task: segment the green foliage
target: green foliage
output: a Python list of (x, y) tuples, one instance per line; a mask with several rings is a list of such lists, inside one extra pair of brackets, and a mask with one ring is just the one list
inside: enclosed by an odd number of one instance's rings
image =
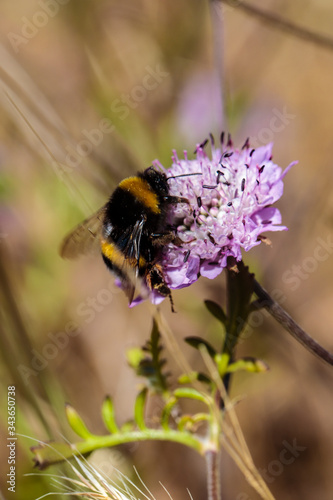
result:
[(112, 399), (108, 396), (107, 396), (104, 401), (102, 407), (102, 415), (103, 421), (107, 429), (111, 434), (116, 433), (120, 430), (119, 429), (116, 423), (115, 416), (115, 411)]
[(230, 265), (227, 271), (227, 304), (228, 310), (227, 319), (225, 324), (227, 332), (223, 349), (223, 352), (225, 352), (232, 356), (234, 350), (240, 335), (242, 332), (247, 322), (251, 309), (251, 299), (254, 288), (254, 275), (249, 272), (247, 268), (242, 261), (234, 265)]
[[(109, 434), (101, 436), (93, 434), (87, 427), (83, 419), (71, 405), (66, 405), (66, 416), (71, 427), (82, 440), (72, 445), (60, 443), (45, 444), (33, 448), (36, 464), (41, 468), (78, 454), (86, 454), (99, 448), (137, 441), (150, 440), (163, 440), (181, 443), (190, 447), (203, 455), (209, 450), (218, 450), (220, 445), (220, 437), (223, 431), (223, 414), (225, 406), (222, 400), (219, 387), (219, 383), (230, 379), (231, 375), (239, 371), (262, 372), (268, 369), (265, 363), (252, 357), (245, 357), (234, 361), (234, 350), (237, 340), (250, 312), (250, 305), (253, 277), (241, 263), (237, 269), (231, 267), (228, 273), (228, 282), (227, 315), (219, 305), (211, 301), (206, 301), (205, 306), (222, 325), (225, 333), (220, 351), (199, 336), (186, 337), (185, 342), (203, 355), (203, 360), (208, 354), (207, 373), (196, 371), (180, 373), (177, 386), (171, 388), (168, 379), (169, 373), (165, 371), (166, 360), (158, 324), (154, 319), (149, 341), (141, 348), (130, 349), (127, 354), (128, 362), (138, 376), (144, 377), (146, 384), (139, 392), (134, 403), (133, 420), (125, 423), (120, 427), (117, 423), (115, 409), (111, 397), (106, 397), (101, 407), (102, 419)], [(158, 427), (149, 427), (149, 420), (146, 414), (147, 402), (152, 395), (161, 397), (162, 405)], [(191, 400), (203, 408), (197, 413), (190, 414), (182, 412), (182, 402), (185, 398)], [(204, 422), (204, 434), (198, 432)]]
[(152, 329), (149, 341), (141, 348), (136, 348), (132, 349), (127, 352), (127, 359), (129, 364), (135, 371), (138, 376), (146, 377), (149, 387), (157, 393), (164, 393), (168, 391), (168, 386), (167, 379), (170, 373), (162, 371), (166, 363), (166, 359), (161, 357), (163, 347), (161, 344), (161, 336), (156, 322), (154, 319)]
[(197, 349), (201, 349), (199, 348), (203, 346), (207, 349), (208, 354), (213, 358), (214, 358), (216, 354), (216, 350), (206, 341), (199, 337), (193, 337), (195, 336), (191, 337), (186, 337), (185, 340), (189, 345)]
[(216, 302), (209, 300), (205, 300), (204, 303), (209, 312), (219, 321), (224, 325), (226, 325), (227, 321), (227, 317), (224, 311), (221, 306), (219, 306)]
[(144, 388), (138, 395), (135, 402), (134, 413), (135, 421), (139, 430), (144, 430), (147, 428), (145, 422), (144, 414), (148, 391), (148, 389)]
[(88, 430), (85, 424), (77, 412), (71, 405), (67, 403), (65, 406), (65, 410), (67, 419), (70, 426), (77, 435), (82, 438), (87, 440), (88, 439), (92, 437), (92, 435)]

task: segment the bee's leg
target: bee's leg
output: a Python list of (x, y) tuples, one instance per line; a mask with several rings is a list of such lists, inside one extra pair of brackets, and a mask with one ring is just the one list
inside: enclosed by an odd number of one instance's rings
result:
[(155, 263), (155, 264), (151, 266), (149, 270), (147, 270), (146, 281), (148, 287), (152, 290), (156, 290), (163, 296), (169, 298), (172, 312), (175, 312), (174, 305), (170, 289), (165, 282), (164, 274), (160, 265)]
[(176, 313), (175, 308), (174, 310), (174, 305), (172, 295), (170, 290), (169, 289), (169, 293), (168, 295), (171, 307), (171, 311), (174, 313)]
[(162, 247), (167, 244), (172, 243), (176, 245), (177, 246), (181, 246), (183, 243), (183, 241), (171, 231), (170, 231), (166, 233), (155, 233), (151, 235), (153, 245), (158, 247)]
[[(167, 233), (155, 234), (151, 234), (152, 242), (153, 246), (162, 247), (167, 244), (172, 243), (175, 245), (180, 247), (185, 243), (182, 239), (177, 236), (171, 231)], [(187, 241), (186, 242), (187, 244), (192, 242), (196, 240), (196, 238), (192, 238), (191, 240)]]
[(163, 197), (164, 201), (168, 202), (166, 203), (174, 204), (183, 203), (190, 204), (189, 200), (187, 198), (175, 196), (168, 195)]

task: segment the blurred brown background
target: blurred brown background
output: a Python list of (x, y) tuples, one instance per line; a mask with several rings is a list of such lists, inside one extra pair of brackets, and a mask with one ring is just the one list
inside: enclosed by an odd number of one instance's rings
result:
[[(285, 194), (278, 204), (289, 231), (271, 235), (272, 247), (261, 246), (243, 257), (268, 291), (279, 290), (289, 313), (324, 346), (333, 349), (332, 331), (333, 279), (333, 165), (333, 52), (270, 28), (230, 6), (213, 8), (214, 24), (224, 31), (224, 92), (228, 123), (221, 123), (218, 82), (216, 72), (218, 52), (213, 47), (214, 36), (222, 40), (222, 32), (213, 33), (208, 1), (118, 1), (2, 0), (0, 21), (1, 39), (0, 234), (2, 301), (1, 320), (1, 400), (5, 402), (7, 385), (17, 385), (17, 431), (36, 439), (61, 438), (75, 439), (64, 419), (63, 403), (70, 400), (94, 432), (104, 432), (99, 412), (105, 393), (114, 395), (119, 423), (131, 418), (138, 382), (126, 364), (125, 352), (130, 346), (141, 345), (149, 335), (151, 314), (147, 303), (129, 310), (124, 296), (117, 290), (101, 259), (83, 259), (73, 263), (60, 260), (58, 246), (67, 231), (103, 204), (117, 182), (130, 173), (150, 165), (156, 157), (168, 167), (172, 149), (194, 151), (194, 146), (211, 132), (218, 136), (222, 126), (231, 132), (236, 145), (241, 146), (248, 135), (256, 147), (274, 140), (274, 160), (284, 168), (293, 160), (300, 160), (285, 179)], [(332, 461), (333, 457), (333, 371), (308, 353), (269, 318), (239, 346), (238, 353), (261, 357), (271, 365), (269, 374), (235, 376), (231, 395), (243, 398), (236, 411), (255, 462), (277, 499), (333, 499)], [(99, 453), (99, 463), (107, 473), (110, 462), (131, 475), (133, 462), (156, 498), (165, 495), (157, 481), (162, 481), (175, 499), (184, 498), (188, 487), (195, 499), (206, 499), (204, 463), (194, 453), (174, 444), (142, 444)], [(205, 310), (202, 300), (209, 298), (223, 302), (224, 274), (213, 282), (202, 279), (197, 285), (173, 294), (178, 314), (172, 315), (167, 301), (161, 306), (178, 338), (199, 334), (219, 346), (221, 331)], [(328, 0), (300, 2), (267, 1), (264, 8), (321, 34), (332, 35), (333, 5)], [(50, 490), (47, 478), (22, 477), (31, 470), (30, 447), (35, 441), (19, 437), (18, 448), (17, 498), (34, 499)], [(259, 499), (226, 453), (222, 461), (223, 499)], [(301, 448), (289, 464), (282, 463), (283, 449), (296, 443)], [(2, 443), (0, 470), (7, 471), (7, 451)], [(6, 436), (6, 406), (2, 404), (1, 435)], [(191, 363), (197, 362), (190, 347), (183, 350)], [(2, 474), (0, 486), (6, 491), (6, 478)]]

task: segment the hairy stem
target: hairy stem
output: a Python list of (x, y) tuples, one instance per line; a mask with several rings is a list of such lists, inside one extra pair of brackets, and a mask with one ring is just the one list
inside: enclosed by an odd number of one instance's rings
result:
[(221, 500), (220, 483), (220, 471), (219, 467), (220, 463), (220, 455), (218, 451), (214, 450), (207, 450), (205, 454), (206, 467), (207, 477), (207, 482), (208, 500)]
[(266, 308), (266, 309), (288, 332), (308, 350), (329, 364), (333, 366), (333, 355), (325, 349), (303, 330), (283, 308), (278, 303), (274, 301), (265, 289), (256, 281), (254, 283), (254, 291), (258, 297), (260, 305)]

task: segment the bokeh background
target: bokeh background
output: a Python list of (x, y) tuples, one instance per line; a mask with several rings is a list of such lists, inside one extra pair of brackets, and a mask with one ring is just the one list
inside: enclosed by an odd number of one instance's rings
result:
[[(274, 160), (284, 168), (296, 158), (299, 162), (286, 177), (284, 196), (278, 204), (289, 231), (271, 235), (272, 245), (254, 249), (243, 258), (268, 291), (278, 290), (284, 306), (309, 333), (332, 351), (333, 259), (332, 133), (333, 129), (333, 52), (278, 31), (239, 10), (236, 3), (209, 9), (209, 1), (105, 0), (100, 2), (72, 0), (2, 0), (0, 22), (1, 39), (0, 212), (1, 294), (1, 447), (0, 452), (1, 488), (6, 492), (7, 450), (5, 446), (7, 385), (17, 386), (17, 431), (32, 438), (19, 437), (17, 449), (17, 498), (31, 500), (51, 490), (48, 476), (23, 476), (33, 470), (30, 448), (39, 439), (75, 439), (64, 418), (64, 402), (72, 402), (94, 432), (104, 432), (99, 410), (105, 394), (113, 395), (120, 424), (131, 418), (138, 382), (126, 362), (126, 349), (144, 343), (152, 326), (151, 310), (146, 303), (129, 310), (124, 296), (117, 290), (101, 259), (84, 259), (73, 262), (61, 261), (57, 250), (65, 233), (104, 203), (119, 179), (149, 165), (156, 157), (168, 167), (172, 149), (190, 151), (211, 132), (218, 136), (222, 128), (231, 132), (235, 144), (241, 146), (248, 135), (255, 147), (274, 140)], [(333, 417), (333, 370), (309, 354), (271, 319), (267, 317), (238, 348), (239, 355), (253, 355), (264, 359), (272, 370), (262, 375), (236, 375), (230, 395), (241, 399), (236, 411), (253, 457), (276, 498), (293, 499), (333, 498)], [(201, 457), (175, 444), (143, 443), (96, 453), (94, 459), (107, 474), (113, 465), (131, 476), (133, 463), (157, 499), (165, 495), (158, 481), (167, 487), (174, 499), (183, 498), (188, 487), (195, 500), (206, 498), (205, 470)], [(178, 314), (171, 314), (167, 301), (161, 306), (177, 338), (199, 334), (218, 346), (222, 333), (204, 308), (203, 300), (209, 298), (224, 303), (224, 274), (214, 281), (203, 279), (193, 287), (173, 293)], [(285, 2), (276, 0), (264, 3), (267, 10), (317, 32), (332, 35), (333, 3), (327, 0)], [(246, 500), (259, 498), (225, 452), (221, 461), (224, 499)], [(286, 445), (303, 447), (288, 465), (280, 462)], [(223, 122), (220, 101), (219, 67), (222, 59), (224, 104), (227, 119)], [(182, 346), (191, 365), (198, 362), (191, 348)]]

